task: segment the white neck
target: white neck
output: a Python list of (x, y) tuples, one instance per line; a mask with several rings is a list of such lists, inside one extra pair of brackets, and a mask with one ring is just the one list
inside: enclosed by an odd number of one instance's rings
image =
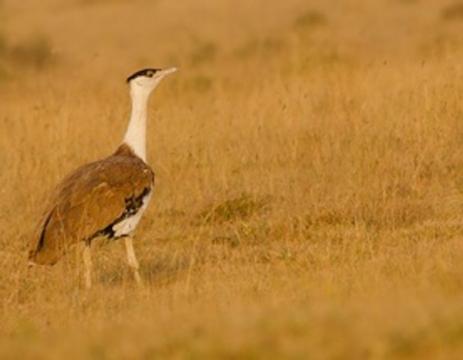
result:
[(131, 114), (128, 127), (123, 141), (128, 145), (129, 145), (136, 155), (146, 162), (146, 131), (147, 109), (148, 101), (150, 93), (143, 91), (135, 91), (131, 89), (132, 107)]

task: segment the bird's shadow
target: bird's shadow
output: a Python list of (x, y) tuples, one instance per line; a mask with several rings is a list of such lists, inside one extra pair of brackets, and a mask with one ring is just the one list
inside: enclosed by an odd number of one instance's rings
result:
[[(186, 275), (191, 265), (191, 261), (189, 257), (183, 256), (174, 256), (165, 255), (155, 258), (140, 260), (140, 268), (139, 270), (144, 284), (159, 286), (165, 286), (178, 281), (185, 275)], [(135, 281), (131, 270), (127, 264), (117, 264), (102, 271), (99, 275), (99, 281), (102, 285), (109, 286), (119, 286), (125, 283), (135, 283)]]

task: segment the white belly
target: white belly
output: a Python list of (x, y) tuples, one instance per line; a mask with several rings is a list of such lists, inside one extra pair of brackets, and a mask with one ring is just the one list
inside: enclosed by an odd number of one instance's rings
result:
[(148, 195), (143, 198), (143, 204), (139, 211), (133, 215), (121, 221), (113, 226), (113, 229), (115, 237), (118, 237), (132, 234), (136, 228), (151, 199), (152, 191)]

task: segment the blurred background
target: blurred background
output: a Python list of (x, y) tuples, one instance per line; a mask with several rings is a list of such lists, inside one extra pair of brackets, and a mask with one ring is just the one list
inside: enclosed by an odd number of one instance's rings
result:
[(463, 16), (463, 3), (458, 1), (382, 0), (373, 2), (364, 0), (290, 1), (187, 1), (176, 2), (160, 1), (88, 0), (52, 1), (13, 1), (3, 0), (1, 4), (1, 35), (0, 50), (2, 79), (12, 78), (27, 71), (54, 71), (85, 78), (111, 79), (148, 64), (160, 66), (174, 64), (185, 70), (182, 76), (189, 78), (196, 91), (213, 85), (219, 71), (220, 76), (235, 80), (240, 73), (242, 79), (249, 72), (257, 73), (264, 78), (284, 75), (292, 72), (305, 73), (315, 72), (318, 66), (351, 65), (367, 64), (372, 61), (429, 61), (429, 57), (446, 57), (458, 51), (461, 44)]
[[(463, 243), (462, 239), (463, 187), (463, 1), (455, 0), (174, 0), (4, 0), (0, 2), (0, 324), (0, 358), (178, 358), (295, 358), (339, 359), (460, 358), (463, 351)], [(47, 194), (64, 175), (81, 164), (107, 156), (118, 146), (126, 127), (130, 105), (125, 78), (139, 68), (177, 66), (180, 70), (157, 87), (149, 108), (148, 159), (157, 176), (155, 195), (134, 240), (146, 286), (138, 292), (125, 263), (122, 245), (116, 242), (94, 247), (95, 286), (90, 293), (82, 291), (80, 254), (70, 254), (54, 267), (26, 270), (27, 248)]]

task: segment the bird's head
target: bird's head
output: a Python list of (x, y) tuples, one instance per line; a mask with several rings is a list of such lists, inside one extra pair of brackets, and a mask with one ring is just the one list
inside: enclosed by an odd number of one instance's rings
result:
[(129, 84), (132, 94), (137, 94), (149, 96), (149, 95), (164, 77), (178, 70), (174, 67), (170, 68), (163, 69), (155, 68), (148, 68), (140, 70), (134, 73), (127, 78), (127, 83)]

